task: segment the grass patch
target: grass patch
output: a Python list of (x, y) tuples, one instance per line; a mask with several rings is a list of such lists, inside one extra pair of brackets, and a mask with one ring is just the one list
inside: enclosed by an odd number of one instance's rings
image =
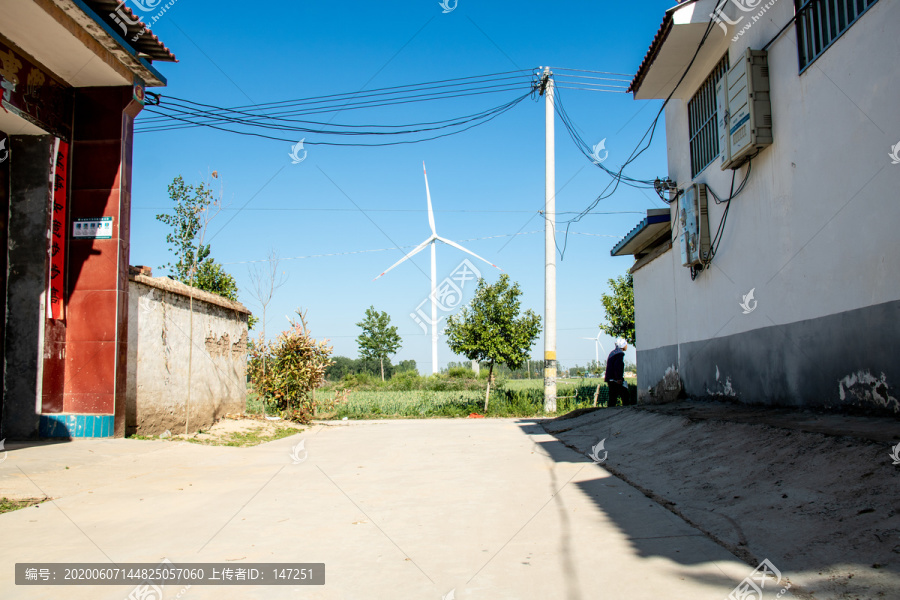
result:
[[(248, 392), (246, 403), (245, 413), (251, 415), (262, 415), (266, 414), (266, 407), (265, 402), (259, 394), (249, 389)], [(276, 414), (277, 411), (273, 411), (269, 414)]]
[(41, 498), (18, 500), (12, 500), (4, 497), (0, 499), (0, 514), (13, 511), (42, 503), (50, 499), (48, 498)]

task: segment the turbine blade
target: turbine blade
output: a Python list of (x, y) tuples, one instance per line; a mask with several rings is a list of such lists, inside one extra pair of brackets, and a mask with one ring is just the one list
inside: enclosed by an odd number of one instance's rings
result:
[(436, 235), (436, 231), (431, 198), (430, 193), (427, 177), (427, 173), (425, 169), (425, 164), (423, 160), (423, 173), (425, 178), (425, 182), (427, 202), (428, 218), (430, 227), (433, 235)]
[(445, 243), (465, 252), (473, 256), (495, 268), (502, 271), (502, 269), (496, 265), (471, 251), (463, 247), (457, 243), (451, 240), (435, 235), (434, 238)]
[(422, 250), (426, 248), (428, 244), (432, 242), (435, 238), (432, 236), (418, 246), (375, 278), (372, 280), (374, 281), (385, 275), (387, 273)]

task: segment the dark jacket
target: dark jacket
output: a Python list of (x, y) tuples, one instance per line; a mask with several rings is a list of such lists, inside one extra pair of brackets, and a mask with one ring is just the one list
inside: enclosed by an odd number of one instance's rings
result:
[(617, 347), (609, 354), (606, 365), (606, 370), (604, 378), (606, 382), (611, 382), (621, 383), (624, 379), (624, 357), (625, 353), (622, 349)]

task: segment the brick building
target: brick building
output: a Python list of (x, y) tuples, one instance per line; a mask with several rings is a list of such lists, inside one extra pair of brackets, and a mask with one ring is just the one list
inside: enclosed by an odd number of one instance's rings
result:
[(25, 438), (40, 435), (66, 437), (109, 437), (123, 434), (125, 427), (129, 249), (133, 124), (144, 103), (145, 88), (164, 86), (167, 80), (152, 66), (154, 61), (175, 62), (175, 57), (127, 6), (111, 0), (21, 0), (0, 3), (0, 235), (7, 268), (0, 275), (0, 351), (3, 364), (0, 407), (0, 438)]

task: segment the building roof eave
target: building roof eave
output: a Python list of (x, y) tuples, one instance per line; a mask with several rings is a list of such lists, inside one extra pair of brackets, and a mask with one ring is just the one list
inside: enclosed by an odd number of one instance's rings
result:
[(51, 0), (119, 61), (141, 79), (150, 87), (164, 87), (167, 83), (165, 77), (151, 64), (151, 60), (170, 62), (177, 62), (176, 58), (162, 42), (133, 14), (124, 3), (121, 7), (135, 20), (137, 24), (127, 24), (127, 37), (141, 36), (136, 44), (129, 43), (123, 36), (121, 31), (116, 29), (102, 17), (103, 6), (112, 2), (112, 13), (119, 4), (110, 0)]
[(655, 242), (667, 232), (671, 230), (671, 215), (669, 209), (651, 209), (647, 211), (647, 216), (622, 239), (613, 248), (610, 252), (611, 256), (639, 255), (642, 251)]
[(727, 50), (727, 38), (713, 37), (718, 30), (706, 34), (710, 26), (710, 18), (706, 12), (715, 7), (715, 0), (687, 0), (666, 11), (661, 25), (652, 42), (628, 89), (636, 100), (665, 99), (674, 93), (685, 71), (691, 63), (699, 70), (703, 70), (708, 63), (710, 67), (721, 58), (723, 47)]

